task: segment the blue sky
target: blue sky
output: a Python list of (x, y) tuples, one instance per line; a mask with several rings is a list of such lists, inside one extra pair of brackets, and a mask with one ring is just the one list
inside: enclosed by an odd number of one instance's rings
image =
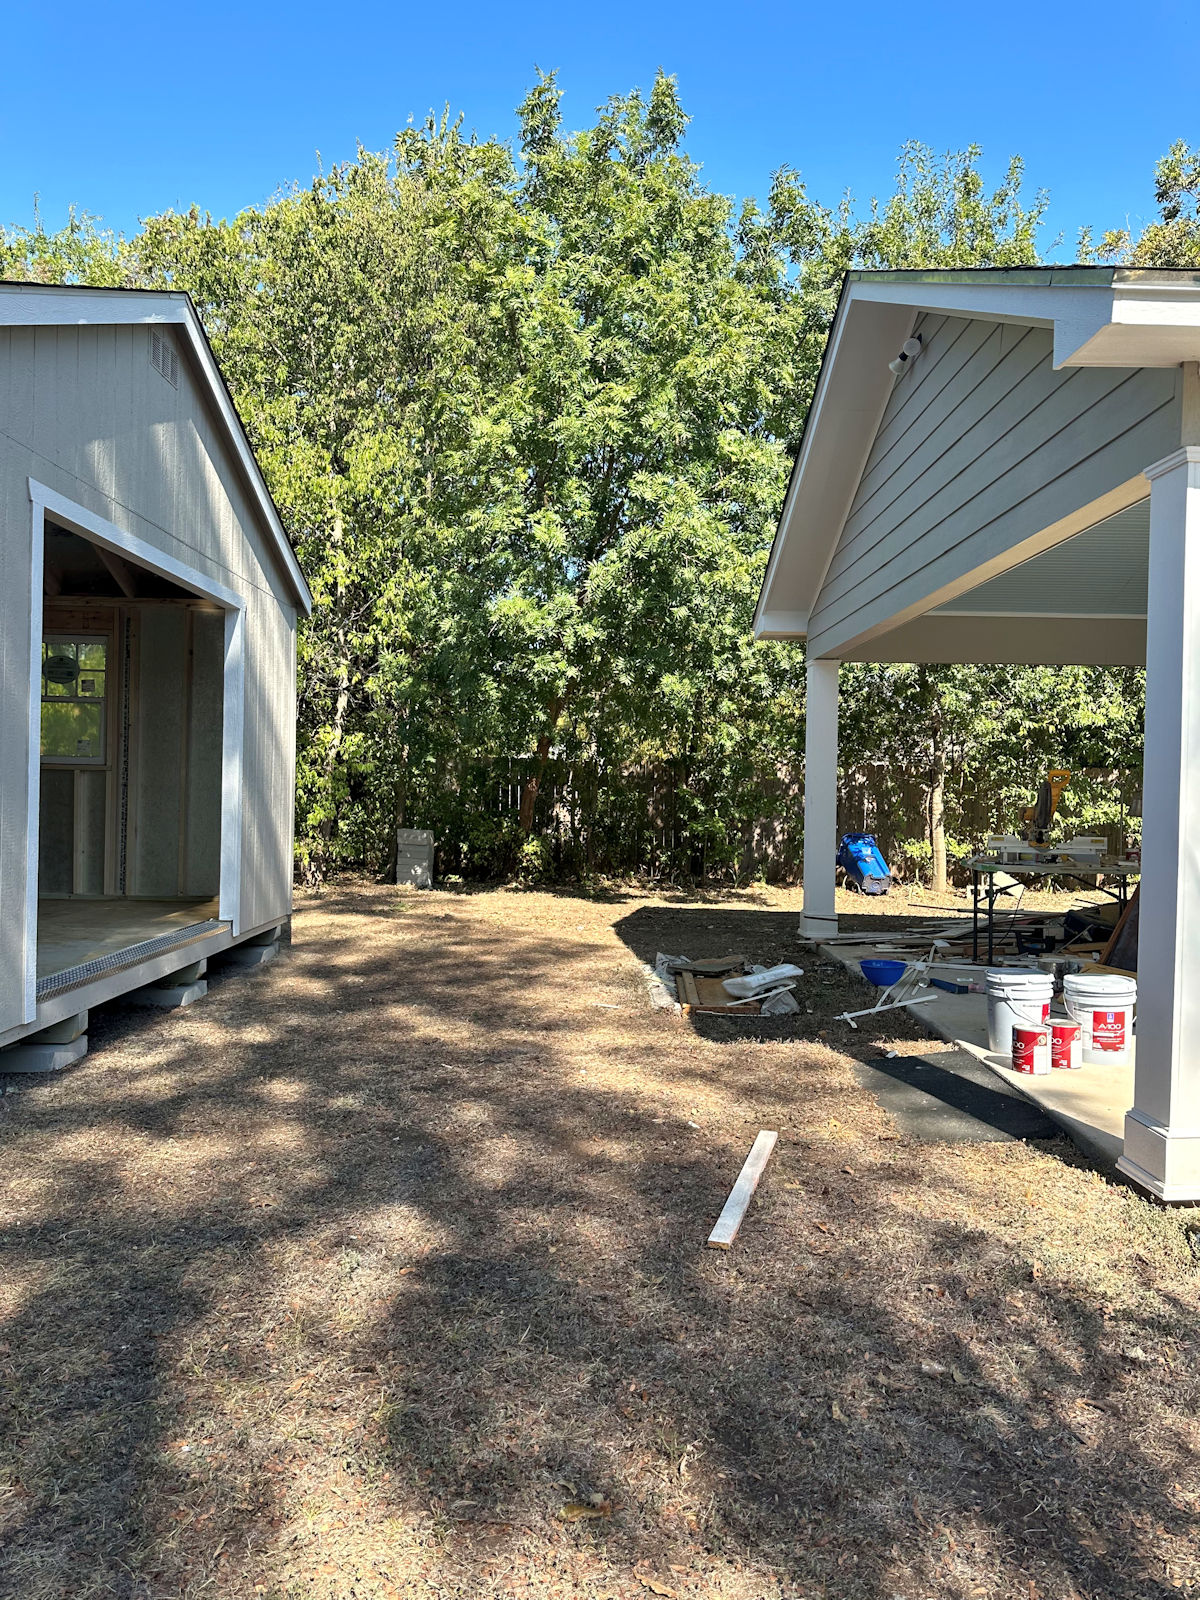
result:
[(832, 203), (847, 187), (859, 198), (889, 189), (898, 145), (913, 137), (940, 149), (982, 144), (987, 176), (996, 177), (1013, 151), (1025, 156), (1029, 180), (1051, 191), (1051, 231), (1066, 236), (1056, 258), (1068, 260), (1079, 224), (1138, 226), (1153, 216), (1153, 163), (1176, 137), (1200, 143), (1194, 51), (1194, 7), (1179, 0), (975, 6), (963, 3), (815, 5), (573, 4), (342, 5), (200, 3), (190, 7), (7, 0), (5, 86), (0, 102), (0, 224), (29, 223), (37, 191), (47, 225), (58, 225), (71, 202), (128, 231), (144, 213), (195, 203), (220, 215), (262, 201), (280, 186), (353, 153), (357, 141), (382, 149), (399, 126), (449, 102), (482, 135), (512, 135), (513, 110), (538, 67), (559, 69), (568, 123), (582, 126), (604, 96), (650, 82), (658, 65), (675, 74), (692, 121), (688, 146), (713, 186), (734, 195), (765, 194), (772, 169), (787, 162), (800, 168), (813, 196)]

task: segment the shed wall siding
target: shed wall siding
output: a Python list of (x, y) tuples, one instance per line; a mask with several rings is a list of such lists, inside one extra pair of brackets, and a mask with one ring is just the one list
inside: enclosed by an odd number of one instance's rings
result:
[(1181, 409), (1177, 369), (1053, 369), (1051, 332), (1047, 329), (931, 315), (917, 322), (926, 348), (911, 371), (896, 381), (811, 619), (809, 637), (813, 653), (829, 655), (905, 609), (911, 608), (1133, 477), (1178, 446)]
[(64, 495), (236, 591), (251, 583), (288, 604), (288, 589), (277, 572), (249, 494), (198, 385), (194, 382), (183, 341), (167, 331), (179, 358), (179, 386), (172, 386), (150, 364), (150, 331), (147, 326), (0, 328), (0, 428), (32, 458), (28, 473)]
[(253, 591), (248, 610), (242, 783), (241, 924), (248, 929), (290, 913), (292, 884), (295, 750), (295, 616)]
[[(25, 970), (26, 790), (30, 762), (40, 759), (28, 740), (30, 502), (26, 483), (30, 477), (241, 596), (246, 611), (240, 920), (244, 929), (289, 915), (291, 903), (296, 609), (238, 468), (190, 372), (182, 341), (173, 341), (180, 358), (179, 387), (173, 387), (150, 365), (147, 327), (0, 328), (0, 664), (4, 686), (0, 707), (0, 1032), (23, 1022)], [(205, 862), (211, 855), (212, 840), (199, 845)]]
[(136, 728), (130, 762), (128, 893), (148, 898), (169, 898), (177, 895), (216, 896), (219, 887), (224, 625), (223, 614), (148, 606), (137, 609), (133, 618)]

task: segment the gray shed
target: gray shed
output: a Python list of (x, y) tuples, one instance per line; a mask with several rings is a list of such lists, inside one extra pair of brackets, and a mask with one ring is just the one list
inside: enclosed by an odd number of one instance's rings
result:
[[(39, 1035), (61, 1041), (85, 1028), (87, 1007), (179, 974), (195, 975), (209, 957), (236, 944), (270, 938), (291, 913), (296, 621), (312, 607), (310, 595), (191, 302), (184, 294), (0, 283), (0, 663), (0, 1048)], [(0, 1056), (0, 1071), (15, 1064), (22, 1051)]]

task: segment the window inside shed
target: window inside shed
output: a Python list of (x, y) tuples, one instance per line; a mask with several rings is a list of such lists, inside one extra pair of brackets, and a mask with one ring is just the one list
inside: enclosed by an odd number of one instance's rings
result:
[(101, 763), (105, 760), (106, 740), (108, 640), (103, 637), (44, 638), (42, 652), (41, 754), (43, 759)]

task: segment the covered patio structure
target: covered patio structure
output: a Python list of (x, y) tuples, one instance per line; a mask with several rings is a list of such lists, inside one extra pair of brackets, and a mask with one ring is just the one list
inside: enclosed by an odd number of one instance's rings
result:
[(1147, 668), (1138, 1034), (1134, 1102), (1125, 1119), (1122, 1172), (1165, 1201), (1200, 1201), (1200, 983), (1191, 968), (1200, 958), (1200, 273), (1074, 268), (849, 273), (844, 285), (801, 449), (784, 504), (754, 623), (760, 638), (807, 638), (804, 931), (815, 938), (835, 933), (839, 663), (843, 661), (1143, 665)]

